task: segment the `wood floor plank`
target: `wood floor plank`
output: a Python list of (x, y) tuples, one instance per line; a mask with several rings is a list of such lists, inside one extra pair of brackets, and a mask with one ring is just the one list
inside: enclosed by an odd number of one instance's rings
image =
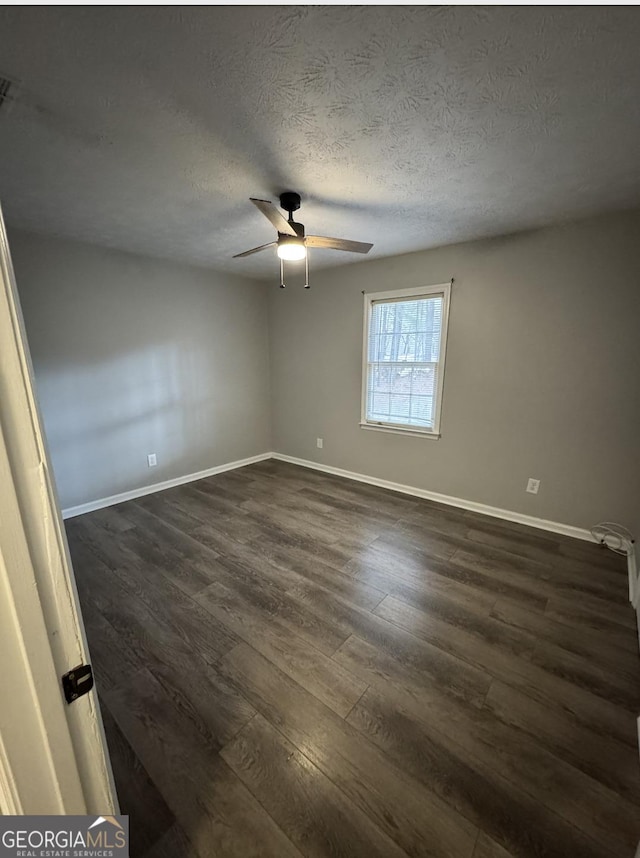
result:
[(266, 576), (270, 582), (286, 589), (308, 580), (340, 595), (348, 601), (361, 607), (369, 609), (375, 607), (385, 596), (386, 592), (329, 565), (296, 545), (282, 545), (278, 536), (265, 536), (255, 543), (239, 545), (222, 544), (216, 535), (213, 539), (208, 528), (200, 528), (191, 534), (206, 545), (211, 545), (225, 557), (241, 565), (248, 574), (258, 575), (262, 579)]
[[(181, 593), (177, 591), (175, 600), (158, 600), (149, 607), (148, 600), (153, 591), (153, 581), (148, 581), (146, 587), (137, 587), (104, 567), (85, 572), (80, 583), (81, 595), (86, 603), (90, 592), (90, 598), (116, 632), (122, 646), (136, 655), (136, 663), (145, 665), (161, 684), (168, 698), (188, 712), (192, 708), (211, 734), (223, 742), (233, 735), (253, 716), (254, 711), (244, 698), (217, 673), (215, 663), (237, 643), (238, 639), (200, 606), (187, 600), (188, 608), (179, 609)], [(105, 692), (119, 685), (132, 673), (121, 670), (120, 675), (110, 686), (102, 688)], [(145, 601), (137, 597), (141, 592)]]
[(302, 500), (308, 499), (325, 508), (331, 509), (337, 514), (349, 519), (355, 517), (361, 521), (368, 522), (379, 528), (387, 529), (395, 526), (402, 519), (397, 510), (391, 513), (379, 509), (364, 500), (357, 500), (352, 497), (347, 499), (336, 494), (329, 486), (323, 485), (319, 487), (311, 485), (301, 489), (297, 494)]
[[(392, 694), (395, 704), (402, 699), (411, 713), (419, 712), (425, 731), (436, 732), (464, 748), (468, 755), (499, 774), (583, 830), (606, 846), (612, 837), (618, 837), (625, 848), (640, 838), (640, 818), (634, 819), (633, 805), (612, 791), (558, 758), (542, 746), (498, 719), (485, 709), (479, 713), (475, 708), (466, 706), (459, 700), (433, 690), (426, 694), (416, 693), (416, 688), (404, 690), (396, 684)], [(373, 698), (380, 704), (381, 696), (370, 687), (348, 719), (353, 720), (355, 712)], [(389, 694), (387, 681), (374, 680), (372, 684), (384, 694)], [(392, 674), (400, 674), (397, 668)]]
[[(176, 823), (157, 841), (151, 849), (144, 854), (143, 858), (207, 858), (209, 853), (198, 854), (186, 834), (183, 827)], [(130, 858), (136, 858), (133, 854)]]
[[(267, 498), (261, 499), (260, 503), (267, 503), (281, 513), (296, 516), (310, 524), (312, 528), (319, 525), (331, 534), (331, 542), (339, 540), (359, 545), (367, 545), (392, 527), (388, 522), (388, 517), (378, 515), (374, 517), (371, 513), (364, 515), (354, 511), (337, 510), (331, 505), (301, 490), (296, 492), (283, 491), (270, 494)], [(250, 508), (248, 500), (242, 508)], [(257, 500), (253, 495), (251, 501)]]
[(186, 534), (144, 509), (136, 502), (129, 502), (127, 509), (131, 521), (135, 526), (119, 534), (117, 539), (86, 515), (67, 528), (72, 560), (74, 555), (74, 545), (82, 543), (110, 569), (134, 569), (139, 565), (151, 565), (187, 594), (194, 593), (211, 583), (211, 566), (217, 555), (212, 550), (193, 540)]
[(628, 607), (625, 559), (597, 546), (272, 459), (67, 520), (66, 527), (97, 683), (116, 742), (118, 778), (132, 778), (125, 804), (147, 810), (135, 849), (141, 858), (211, 858), (215, 855), (282, 856), (382, 853), (449, 858), (615, 858), (632, 853), (638, 835), (640, 791), (635, 717), (640, 707), (640, 666), (634, 612)]
[[(508, 683), (542, 704), (563, 713), (577, 723), (599, 735), (611, 736), (634, 748), (637, 741), (634, 722), (627, 712), (531, 665), (521, 664), (516, 671), (510, 661), (503, 663), (509, 671)], [(425, 693), (438, 689), (450, 694), (454, 691), (444, 683), (433, 682), (428, 675), (407, 664), (402, 660), (353, 634), (333, 656), (335, 660), (367, 682), (387, 681), (392, 686), (397, 683), (420, 699)], [(500, 678), (505, 679), (504, 672), (500, 672)], [(467, 697), (472, 703), (474, 698)]]
[(83, 620), (89, 644), (89, 651), (96, 684), (99, 690), (108, 689), (118, 684), (124, 676), (131, 674), (142, 668), (144, 664), (138, 653), (104, 616), (100, 610), (100, 589), (96, 593), (91, 586), (92, 577), (96, 574), (107, 581), (112, 572), (91, 550), (88, 545), (74, 535), (72, 539), (73, 553), (73, 566), (82, 607)]
[(401, 520), (399, 526), (403, 527), (405, 521), (413, 527), (418, 525), (427, 529), (450, 535), (465, 537), (471, 524), (466, 511), (455, 507), (428, 501), (423, 499), (415, 510), (408, 516)]
[(376, 549), (375, 543), (364, 552), (358, 554), (344, 567), (343, 571), (386, 593), (398, 596), (417, 607), (421, 607), (430, 602), (432, 598), (440, 596), (451, 598), (461, 605), (471, 610), (480, 611), (488, 615), (496, 601), (496, 594), (455, 580), (444, 573), (445, 564), (433, 559), (426, 565), (415, 561), (408, 563)]
[[(261, 514), (246, 510), (242, 510), (243, 517), (237, 523), (245, 533), (248, 527), (253, 527), (254, 531), (248, 540), (238, 537), (236, 533), (228, 532), (226, 528), (217, 527), (211, 523), (202, 526), (192, 534), (217, 553), (233, 553), (236, 542), (246, 542), (256, 550), (260, 551), (268, 559), (271, 555), (280, 551), (284, 547), (304, 552), (309, 558), (314, 558), (339, 570), (352, 558), (353, 550), (348, 546), (341, 546), (336, 540), (329, 544), (320, 540), (310, 533), (302, 526), (290, 529), (286, 527), (287, 517), (283, 515), (281, 519), (283, 527), (278, 526)], [(357, 545), (354, 550), (359, 550)]]
[(251, 520), (250, 516), (245, 513), (239, 513), (237, 520), (222, 524), (216, 523), (201, 524), (196, 528), (190, 530), (189, 535), (220, 556), (226, 556), (235, 559), (251, 551), (251, 544), (255, 541), (258, 545), (265, 536), (264, 528)]
[(562, 563), (566, 559), (576, 559), (583, 563), (587, 563), (596, 569), (608, 568), (623, 577), (627, 575), (627, 562), (626, 557), (610, 550), (603, 545), (561, 536), (558, 539), (558, 563)]
[(159, 791), (148, 775), (130, 744), (120, 730), (104, 701), (101, 702), (102, 717), (121, 813), (129, 816), (130, 826), (130, 848), (131, 858), (142, 858), (173, 825), (176, 820)]
[(352, 636), (356, 635), (397, 659), (421, 681), (445, 687), (450, 693), (457, 694), (481, 706), (490, 683), (490, 677), (485, 671), (467, 663), (443, 649), (435, 646), (377, 615), (352, 606), (322, 589), (305, 584), (292, 591), (298, 603), (304, 602), (312, 613), (332, 622), (335, 628), (343, 637), (343, 642)]
[[(417, 636), (436, 644), (467, 660), (471, 657), (477, 663), (484, 663), (473, 658), (473, 647), (489, 645), (491, 654), (497, 647), (504, 656), (528, 657), (533, 655), (538, 642), (530, 633), (510, 628), (488, 616), (460, 605), (456, 600), (435, 596), (419, 608), (401, 598), (389, 595), (374, 609), (374, 613), (408, 630)], [(462, 642), (469, 642), (467, 647), (461, 646), (457, 652), (456, 642), (458, 638)]]
[[(388, 596), (375, 610), (376, 614), (391, 623), (491, 676), (499, 675), (517, 669), (518, 662), (514, 655), (525, 653), (533, 650), (534, 644), (531, 640), (520, 644), (521, 648), (515, 651), (507, 647), (502, 648), (495, 646), (482, 635), (453, 625), (429, 612), (419, 610), (392, 596)], [(515, 641), (512, 645), (517, 647), (519, 642)]]
[(182, 485), (171, 490), (176, 502), (184, 509), (191, 512), (197, 517), (202, 517), (203, 522), (217, 521), (236, 516), (239, 507), (243, 499), (238, 493), (221, 487), (217, 490), (216, 485), (202, 481), (197, 481)]
[(294, 535), (298, 534), (305, 539), (309, 536), (327, 545), (338, 541), (338, 536), (334, 531), (303, 511), (292, 508), (284, 509), (277, 505), (266, 501), (260, 502), (249, 498), (241, 507), (253, 518), (266, 526), (274, 525), (281, 530), (286, 530)]
[(280, 485), (290, 491), (298, 491), (307, 487), (311, 484), (319, 484), (324, 485), (337, 479), (330, 475), (308, 470), (289, 463), (273, 460), (269, 460), (249, 466), (246, 470), (256, 477), (273, 483), (275, 489)]
[(552, 534), (530, 530), (515, 533), (503, 527), (501, 522), (495, 520), (484, 522), (481, 527), (470, 527), (467, 537), (470, 541), (493, 547), (530, 560), (538, 560), (544, 563), (551, 561), (556, 555), (558, 551), (558, 542)]
[(563, 759), (617, 792), (640, 807), (640, 767), (637, 757), (629, 747), (602, 733), (598, 734), (581, 725), (571, 718), (534, 700), (503, 682), (496, 680), (492, 684), (483, 706), (504, 722), (516, 727)]
[(392, 596), (387, 596), (373, 612), (415, 635), (486, 671), (495, 677), (519, 684), (528, 677), (536, 676), (536, 667), (550, 676), (557, 677), (606, 701), (623, 706), (631, 712), (640, 710), (640, 671), (626, 672), (620, 669), (613, 673), (606, 666), (602, 667), (592, 660), (573, 654), (551, 644), (539, 641), (524, 632), (504, 636), (499, 624), (490, 618), (477, 617), (461, 610), (442, 608), (439, 615), (434, 610), (421, 611)]
[(134, 526), (129, 517), (126, 510), (117, 505), (97, 510), (91, 514), (91, 520), (97, 524), (104, 530), (117, 536), (119, 534), (133, 528)]
[(473, 855), (473, 858), (515, 858), (512, 854), (508, 852), (491, 838), (483, 832), (480, 831)]
[(638, 644), (625, 628), (610, 629), (605, 631), (593, 629), (577, 623), (569, 625), (556, 618), (498, 599), (490, 610), (491, 617), (508, 626), (532, 633), (538, 640), (546, 641), (576, 654), (608, 666), (614, 671), (620, 666), (625, 670), (634, 670), (638, 663)]
[(307, 559), (308, 563), (317, 560), (328, 566), (334, 567), (338, 571), (344, 571), (345, 567), (359, 551), (366, 550), (366, 546), (345, 544), (341, 541), (335, 541), (330, 545), (322, 542), (310, 536), (301, 536), (300, 533), (280, 532), (276, 529), (251, 543), (252, 547), (263, 552), (265, 557), (277, 563), (284, 549)]
[(508, 553), (492, 546), (476, 545), (464, 540), (450, 559), (453, 566), (473, 574), (479, 574), (498, 583), (513, 587), (513, 595), (517, 600), (528, 606), (544, 601), (557, 593), (549, 582), (552, 572), (551, 566), (533, 560)]
[(139, 564), (134, 568), (116, 569), (110, 577), (104, 575), (104, 580), (90, 579), (91, 598), (101, 598), (100, 608), (105, 616), (117, 627), (121, 627), (120, 619), (129, 617), (131, 625), (139, 628), (138, 637), (143, 639), (146, 628), (148, 638), (153, 639), (157, 636), (165, 640), (168, 647), (170, 639), (176, 651), (188, 654), (195, 650), (199, 659), (209, 664), (213, 664), (238, 642), (235, 636), (221, 625), (212, 620), (200, 606), (167, 580), (151, 565)]
[[(145, 563), (157, 566), (178, 587), (189, 595), (196, 593), (213, 581), (212, 565), (216, 558), (216, 553), (187, 534), (164, 522), (138, 505), (132, 504), (131, 518), (136, 524), (135, 529), (125, 532), (120, 539), (121, 544)], [(120, 569), (128, 564), (117, 564)]]
[[(555, 596), (563, 597), (581, 594), (583, 600), (592, 600), (596, 609), (605, 610), (611, 602), (621, 607), (622, 611), (615, 609), (616, 616), (626, 615), (626, 595), (620, 586), (619, 575), (607, 567), (598, 568), (578, 561), (559, 562), (556, 543), (552, 554), (545, 551), (532, 552), (527, 546), (521, 553), (514, 553), (511, 549), (522, 542), (522, 536), (512, 537), (508, 540), (492, 539), (489, 543), (475, 542), (472, 538), (460, 547), (452, 559), (456, 563), (467, 568), (480, 570), (519, 582), (523, 586), (530, 586), (551, 598)], [(539, 538), (530, 537), (525, 542), (526, 546), (540, 542)], [(470, 531), (471, 536), (478, 535), (479, 531)]]
[[(363, 506), (380, 513), (401, 518), (411, 514), (420, 504), (419, 500), (407, 495), (342, 478), (326, 475), (322, 482), (329, 491), (332, 497)], [(308, 487), (308, 469), (298, 468), (298, 476)]]
[(378, 825), (411, 856), (422, 856), (460, 858), (471, 854), (476, 833), (475, 828), (457, 815), (428, 788), (422, 786), (395, 766), (376, 748), (347, 723), (335, 715), (245, 644), (241, 644), (221, 661), (221, 668), (226, 669), (230, 680), (239, 683), (256, 709), (331, 780), (361, 810), (377, 821)]
[(382, 858), (400, 858), (407, 855), (361, 811), (306, 757), (293, 745), (286, 740), (260, 715), (256, 715), (234, 740), (221, 751), (222, 757), (290, 838), (305, 855), (320, 858), (327, 855), (351, 858), (378, 856)]
[(144, 667), (144, 662), (137, 651), (131, 648), (128, 642), (98, 610), (91, 611), (87, 609), (89, 602), (88, 598), (83, 600), (83, 617), (85, 625), (85, 630), (89, 643), (89, 652), (96, 685), (99, 690), (112, 688), (121, 682), (123, 676), (129, 675)]
[[(208, 501), (210, 510), (217, 512), (219, 517), (221, 513), (232, 516), (236, 514), (237, 510), (247, 498), (247, 489), (246, 485), (233, 484), (222, 479), (223, 475), (213, 475), (215, 476), (192, 482), (180, 488), (187, 488), (192, 492), (204, 494)], [(249, 490), (253, 495), (255, 491), (255, 481), (252, 481)]]
[(197, 596), (198, 602), (216, 618), (268, 659), (301, 686), (314, 695), (340, 716), (346, 716), (368, 686), (347, 670), (338, 665), (321, 651), (309, 644), (273, 617), (266, 617), (264, 613), (233, 590), (221, 583), (215, 583)]
[(601, 602), (593, 597), (569, 598), (564, 595), (550, 598), (545, 608), (545, 613), (548, 617), (570, 625), (615, 634), (621, 628), (626, 630), (626, 637), (632, 640), (632, 635), (635, 630), (635, 623), (634, 612), (629, 610), (628, 606), (620, 607)]
[[(242, 586), (249, 587), (254, 595), (262, 594), (266, 600), (271, 594), (280, 595), (285, 593), (292, 580), (298, 581), (297, 575), (288, 576), (278, 566), (270, 567), (250, 545), (233, 541), (228, 543), (223, 552), (217, 553), (209, 566), (209, 573), (212, 580), (208, 583), (228, 582), (233, 586)], [(205, 545), (209, 544), (210, 529), (208, 525), (206, 528), (198, 528), (193, 534), (193, 538)], [(205, 587), (191, 595), (195, 598), (207, 588)]]
[(574, 570), (581, 566), (587, 574), (596, 572), (600, 576), (607, 575), (610, 570), (618, 575), (626, 573), (626, 563), (624, 558), (594, 543), (571, 538), (558, 534), (551, 534), (523, 525), (480, 516), (470, 527), (467, 538), (477, 543), (497, 548), (527, 558), (551, 564), (555, 569)]
[(612, 703), (620, 705), (632, 713), (640, 712), (640, 669), (625, 670), (620, 663), (615, 671), (611, 671), (611, 665), (599, 664), (597, 660), (566, 651), (559, 647), (540, 641), (535, 650), (528, 658), (532, 663), (546, 671), (570, 682)]
[(500, 597), (513, 600), (517, 602), (542, 611), (546, 606), (548, 599), (548, 592), (538, 592), (527, 576), (519, 578), (510, 576), (506, 571), (496, 574), (495, 564), (467, 564), (458, 562), (459, 557), (473, 556), (467, 551), (464, 555), (459, 548), (452, 552), (449, 557), (435, 557), (427, 550), (405, 543), (400, 538), (390, 544), (388, 540), (380, 539), (374, 542), (372, 547), (386, 553), (390, 563), (405, 565), (419, 574), (421, 569), (426, 569), (464, 585), (475, 588), (496, 600)]
[(290, 596), (288, 592), (270, 584), (269, 580), (258, 585), (255, 581), (243, 581), (240, 576), (235, 580), (228, 575), (224, 577), (224, 584), (239, 594), (265, 621), (275, 620), (314, 647), (330, 657), (349, 635), (341, 627), (332, 620), (308, 609), (304, 604)]
[(599, 568), (584, 562), (562, 560), (559, 565), (556, 559), (549, 580), (559, 594), (572, 598), (582, 593), (626, 607), (628, 603), (628, 596), (620, 585), (620, 573), (605, 566)]
[(454, 537), (450, 535), (428, 530), (418, 525), (406, 522), (392, 529), (387, 531), (374, 542), (377, 547), (401, 557), (408, 553), (420, 558), (426, 556), (447, 561), (458, 550), (458, 544)]
[[(254, 538), (260, 534), (260, 529), (252, 523), (247, 515), (243, 515), (239, 505), (224, 499), (215, 506), (215, 496), (210, 492), (203, 491), (197, 482), (171, 490), (170, 502), (177, 510), (197, 523), (195, 526), (206, 526), (238, 541), (246, 541), (250, 538)], [(190, 534), (195, 525), (189, 524), (184, 529), (186, 533)]]
[[(619, 853), (609, 831), (604, 832), (611, 849), (586, 835), (515, 784), (494, 768), (475, 756), (439, 728), (451, 730), (451, 726), (438, 719), (438, 726), (423, 723), (418, 709), (401, 696), (394, 699), (372, 687), (368, 690), (347, 719), (414, 776), (438, 791), (451, 805), (486, 832), (506, 849), (521, 858), (580, 856), (594, 858), (611, 858)], [(492, 756), (496, 757), (501, 748), (492, 748)], [(578, 804), (581, 797), (573, 796)]]
[(111, 569), (127, 564), (133, 565), (140, 559), (122, 543), (122, 535), (116, 539), (105, 531), (97, 522), (93, 520), (92, 514), (87, 514), (64, 522), (72, 561), (75, 566), (82, 550), (87, 549), (92, 557), (95, 557)]
[(141, 497), (135, 500), (136, 505), (185, 533), (189, 534), (195, 528), (202, 526), (203, 521), (178, 505), (172, 492), (168, 490)]
[(120, 728), (136, 751), (142, 762), (199, 854), (203, 856), (217, 855), (262, 858), (266, 855), (300, 858), (300, 853), (222, 759), (219, 755), (219, 746), (202, 725), (198, 728), (175, 708), (157, 681), (147, 671), (141, 671), (119, 688), (108, 692), (107, 703)]

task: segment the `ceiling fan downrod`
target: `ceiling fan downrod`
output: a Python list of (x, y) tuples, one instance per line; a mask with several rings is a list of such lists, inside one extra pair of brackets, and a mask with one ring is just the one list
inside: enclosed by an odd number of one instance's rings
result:
[(301, 202), (301, 198), (299, 194), (295, 192), (284, 192), (279, 196), (281, 209), (282, 208), (289, 213), (288, 221), (293, 224), (293, 212), (300, 209)]

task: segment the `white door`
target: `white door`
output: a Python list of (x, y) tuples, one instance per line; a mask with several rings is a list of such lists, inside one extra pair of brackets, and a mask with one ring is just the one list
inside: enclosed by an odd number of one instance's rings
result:
[(34, 390), (32, 369), (5, 231), (0, 212), (0, 677), (0, 813), (111, 814), (119, 812), (95, 689), (68, 705), (63, 694), (61, 677), (77, 665), (90, 663), (77, 594), (46, 444)]

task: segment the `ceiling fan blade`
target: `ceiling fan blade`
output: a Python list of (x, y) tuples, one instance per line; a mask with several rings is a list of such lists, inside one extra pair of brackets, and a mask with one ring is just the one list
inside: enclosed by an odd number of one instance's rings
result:
[(235, 255), (231, 258), (238, 258), (248, 256), (252, 254), (257, 253), (268, 248), (276, 246), (278, 242), (275, 241), (259, 246)]
[(307, 247), (329, 249), (354, 252), (366, 254), (374, 245), (370, 243), (359, 242), (336, 238), (309, 235), (305, 241)]
[(293, 236), (297, 236), (296, 231), (270, 201), (250, 198), (250, 201), (263, 213), (276, 229), (280, 233)]

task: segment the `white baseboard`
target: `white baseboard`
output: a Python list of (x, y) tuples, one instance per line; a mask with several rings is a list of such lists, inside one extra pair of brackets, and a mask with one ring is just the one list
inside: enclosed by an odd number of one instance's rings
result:
[(63, 510), (62, 515), (66, 519), (197, 480), (271, 458), (319, 471), (384, 488), (401, 493), (476, 512), (489, 516), (564, 535), (587, 541), (594, 541), (590, 531), (573, 526), (538, 518), (524, 514), (438, 493), (417, 487), (409, 486), (327, 465), (274, 452), (269, 452), (228, 463), (198, 472), (93, 501)]
[(303, 459), (274, 452), (271, 457), (282, 461), (391, 490), (397, 492), (480, 513), (486, 515), (586, 541), (594, 541), (590, 531), (586, 529), (547, 520), (528, 515), (442, 494), (427, 490), (365, 475)]
[(205, 470), (114, 495), (62, 510), (63, 520), (113, 505), (194, 481), (271, 458), (273, 454), (268, 452), (240, 460), (213, 467)]

